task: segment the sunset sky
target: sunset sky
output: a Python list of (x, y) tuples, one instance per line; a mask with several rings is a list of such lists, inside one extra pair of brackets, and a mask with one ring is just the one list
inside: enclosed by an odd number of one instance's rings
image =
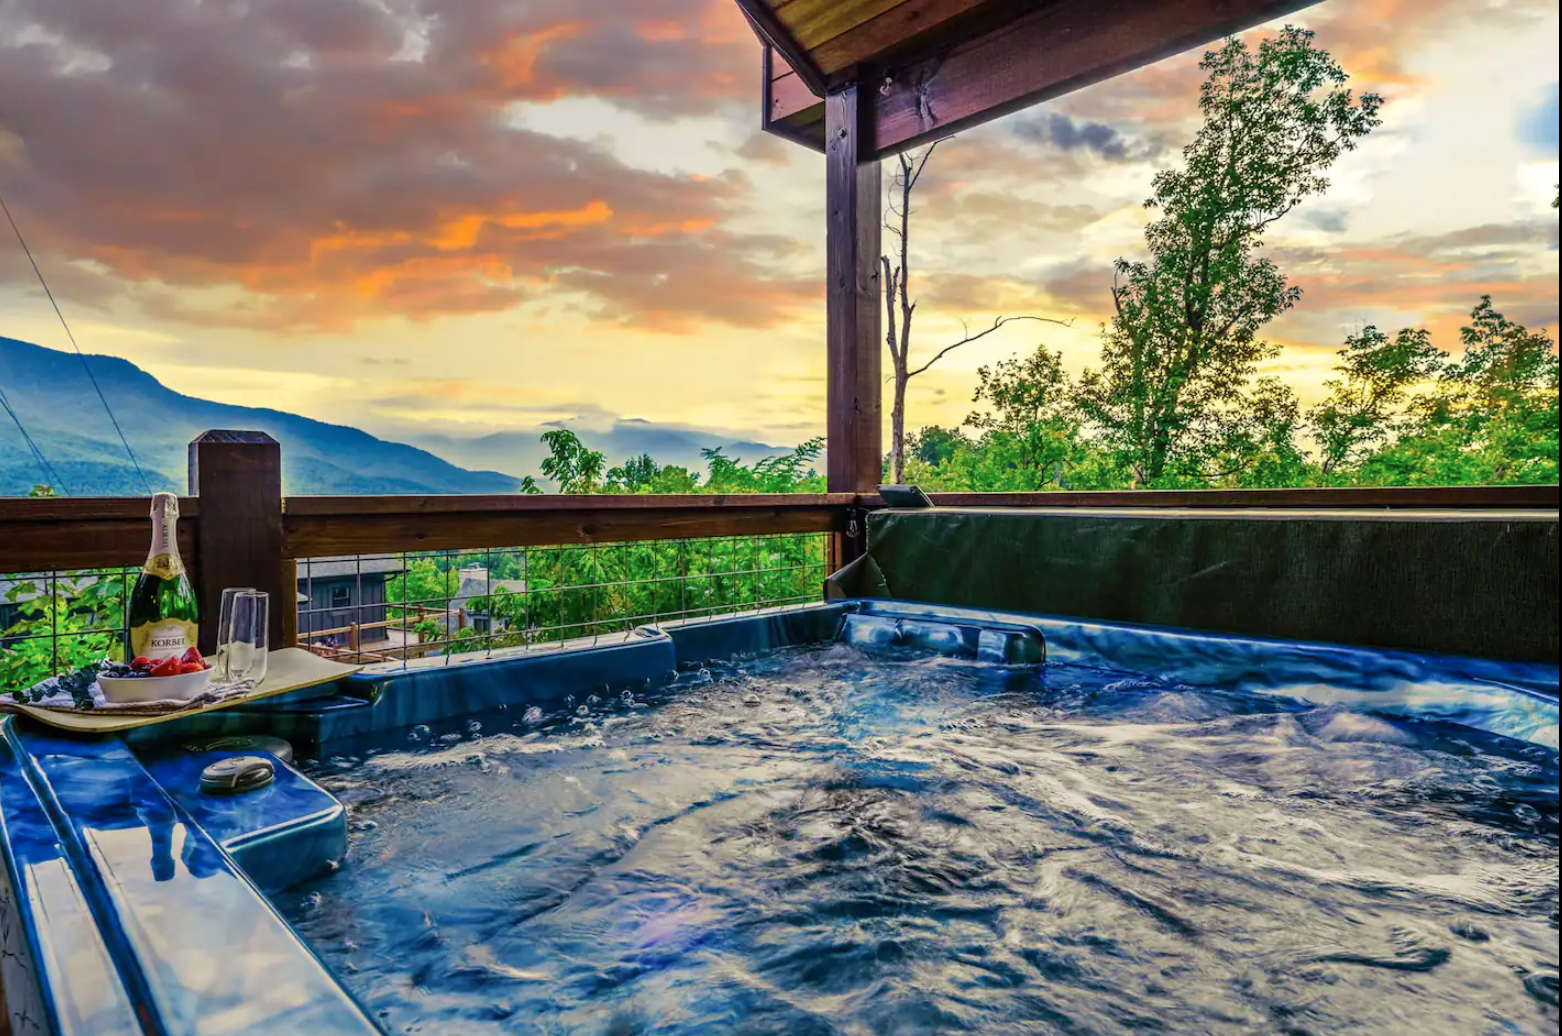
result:
[[(406, 440), (432, 433), (474, 435), (565, 420), (586, 431), (629, 417), (793, 444), (824, 429), (824, 158), (758, 132), (759, 46), (731, 0), (0, 0), (0, 186), (86, 351), (125, 356), (180, 391), (239, 404), (272, 406)], [(1430, 326), (1445, 349), (1483, 291), (1509, 316), (1554, 330), (1557, 321), (1558, 17), (1556, 0), (1329, 0), (1288, 20), (1314, 28), (1361, 88), (1385, 94), (1384, 126), (1334, 169), (1332, 189), (1275, 227), (1270, 254), (1305, 292), (1300, 308), (1271, 327), (1286, 349), (1278, 369), (1311, 400), (1344, 337), (1365, 324)], [(959, 136), (933, 157), (912, 234), (920, 297), (917, 350), (927, 354), (958, 334), (961, 320), (1027, 313), (1075, 320), (1067, 331), (1019, 324), (949, 358), (913, 388), (909, 424), (958, 423), (968, 411), (977, 366), (1047, 342), (1075, 372), (1094, 361), (1115, 257), (1140, 255), (1148, 186), (1196, 128), (1197, 54), (1188, 54)], [(69, 345), (13, 239), (0, 236), (0, 333), (60, 349)]]

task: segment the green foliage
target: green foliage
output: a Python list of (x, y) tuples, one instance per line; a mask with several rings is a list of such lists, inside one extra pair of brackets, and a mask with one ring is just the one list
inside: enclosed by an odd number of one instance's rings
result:
[(750, 467), (724, 455), (720, 448), (701, 450), (709, 470), (703, 492), (719, 494), (772, 493), (813, 493), (825, 491), (825, 481), (813, 468), (823, 451), (824, 439), (816, 438), (799, 445), (792, 453), (763, 459)]
[(994, 472), (987, 477), (1028, 489), (1041, 489), (1049, 483), (1067, 485), (1067, 474), (1079, 462), (1081, 419), (1071, 381), (1062, 366), (1061, 355), (1040, 345), (1030, 356), (1002, 361), (993, 366), (978, 368), (978, 387), (972, 401), (987, 403), (990, 409), (971, 413), (966, 422), (981, 435), (980, 447), (998, 458), (1007, 477)]
[(825, 573), (824, 542), (820, 536), (779, 536), (749, 538), (662, 541), (534, 550), (525, 554), (526, 592), (500, 589), (467, 602), (470, 612), (492, 617), (482, 645), (499, 648), (602, 635), (663, 619), (714, 614), (817, 599)]
[(1147, 206), (1162, 213), (1145, 231), (1150, 261), (1118, 260), (1113, 291), (1115, 317), (1104, 331), (1101, 367), (1086, 372), (1081, 385), (1080, 405), (1110, 447), (1126, 459), (1138, 487), (1230, 477), (1233, 444), (1253, 437), (1250, 420), (1255, 408), (1276, 408), (1275, 388), (1253, 382), (1259, 363), (1279, 353), (1260, 333), (1267, 323), (1296, 304), (1301, 294), (1270, 260), (1259, 255), (1265, 231), (1304, 200), (1328, 187), (1323, 172), (1378, 125), (1380, 99), (1371, 93), (1356, 99), (1346, 85), (1347, 75), (1327, 52), (1314, 48), (1312, 32), (1288, 27), (1253, 50), (1237, 38), (1205, 56), (1201, 66), (1208, 74), (1198, 103), (1205, 122), (1183, 154), (1185, 167), (1157, 174)]
[(609, 470), (607, 476), (607, 488), (608, 492), (633, 493), (643, 493), (660, 472), (660, 468), (649, 454), (643, 454), (639, 457), (630, 459), (622, 465)]
[[(1195, 475), (1169, 470), (1156, 484), (1162, 488), (1200, 487), (1273, 488), (1318, 485), (1440, 485), (1556, 483), (1558, 475), (1558, 366), (1556, 345), (1544, 334), (1507, 319), (1484, 297), (1461, 332), (1462, 356), (1452, 362), (1423, 329), (1404, 329), (1391, 336), (1371, 325), (1345, 341), (1326, 399), (1303, 414), (1292, 391), (1274, 378), (1253, 378), (1242, 401), (1206, 427), (1214, 433), (1199, 441), (1201, 468)], [(1093, 422), (1072, 416), (1066, 375), (1043, 351), (1033, 358), (1010, 360), (980, 372), (977, 398), (994, 407), (967, 420), (978, 436), (932, 428), (928, 450), (916, 436), (906, 476), (929, 490), (1004, 491), (1125, 488), (1137, 482), (1133, 454)]]
[(121, 573), (69, 572), (54, 576), (23, 577), (12, 583), (1, 599), (10, 606), (15, 617), (0, 633), (0, 688), (17, 691), (54, 676), (69, 673), (108, 657), (118, 658), (123, 655), (124, 603), (127, 588)]
[(1484, 295), (1461, 334), (1462, 357), (1442, 367), (1433, 387), (1412, 399), (1398, 425), (1399, 434), (1391, 444), (1363, 459), (1354, 475), (1361, 483), (1387, 485), (1490, 484), (1538, 484), (1558, 481), (1558, 352), (1550, 338), (1504, 317)]
[(938, 426), (930, 426), (907, 436), (907, 456), (928, 465), (936, 465), (950, 461), (961, 446), (970, 446), (970, 439), (958, 429), (945, 429)]
[(556, 429), (543, 434), (542, 439), (551, 454), (541, 462), (541, 473), (559, 484), (561, 494), (590, 494), (600, 491), (605, 458), (602, 453), (588, 449), (574, 433), (565, 429)]
[(1330, 396), (1308, 412), (1319, 448), (1322, 475), (1329, 477), (1341, 468), (1358, 462), (1393, 436), (1399, 410), (1411, 388), (1435, 377), (1444, 366), (1446, 355), (1432, 345), (1429, 332), (1423, 329), (1403, 329), (1393, 338), (1371, 325), (1347, 339), (1336, 369), (1342, 377), (1325, 382)]
[(647, 494), (690, 494), (698, 492), (698, 475), (692, 474), (685, 468), (670, 465), (661, 466), (647, 453), (608, 470), (604, 493)]
[[(817, 599), (826, 573), (825, 538), (814, 535), (780, 535), (748, 538), (668, 541), (409, 556), (407, 572), (388, 581), (386, 589), (389, 618), (407, 618), (422, 642), (448, 654), (604, 635), (663, 618), (706, 615)], [(638, 493), (775, 493), (823, 491), (823, 481), (814, 468), (823, 448), (822, 438), (808, 441), (790, 453), (747, 465), (716, 450), (706, 450), (707, 472), (702, 485), (700, 476), (643, 454), (605, 471), (602, 457), (572, 432), (559, 430), (543, 436), (551, 452), (542, 473), (558, 481), (563, 492)], [(460, 588), (460, 569), (486, 569), (491, 591), (450, 607)], [(525, 589), (503, 586), (501, 582), (522, 583)]]

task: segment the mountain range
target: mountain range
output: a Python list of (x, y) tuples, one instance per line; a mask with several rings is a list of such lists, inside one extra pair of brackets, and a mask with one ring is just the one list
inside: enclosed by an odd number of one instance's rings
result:
[[(185, 491), (188, 441), (209, 428), (267, 431), (282, 444), (284, 493), (299, 495), (510, 493), (519, 488), (518, 474), (535, 472), (544, 451), (538, 439), (544, 429), (507, 432), (468, 439), (446, 436), (419, 437), (419, 446), (387, 441), (355, 428), (327, 423), (278, 410), (224, 404), (178, 393), (126, 359), (90, 354), (84, 358), (154, 490)], [(140, 495), (146, 492), (78, 355), (0, 336), (0, 390), (52, 468), (53, 475), (42, 474), (15, 421), (0, 410), (0, 496), (25, 495), (35, 483), (50, 482), (71, 495)], [(782, 451), (759, 443), (728, 443), (717, 433), (622, 420), (604, 433), (582, 433), (589, 446), (607, 453), (610, 464), (647, 451), (661, 461), (701, 469), (699, 450), (722, 445), (728, 454), (754, 460)]]
[[(604, 453), (609, 467), (646, 453), (662, 464), (675, 464), (700, 474), (706, 466), (701, 450), (720, 447), (725, 455), (749, 463), (792, 451), (707, 430), (659, 424), (639, 419), (618, 419), (605, 428), (588, 427), (574, 429), (588, 447)], [(540, 435), (551, 427), (570, 426), (569, 421), (556, 425), (503, 432), (472, 438), (420, 434), (411, 440), (418, 446), (463, 465), (535, 473), (547, 452)]]

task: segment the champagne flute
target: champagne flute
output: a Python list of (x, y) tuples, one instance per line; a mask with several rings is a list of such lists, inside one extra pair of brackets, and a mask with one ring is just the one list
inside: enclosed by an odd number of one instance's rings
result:
[(219, 683), (228, 683), (227, 666), (229, 632), (232, 621), (233, 600), (237, 594), (256, 592), (254, 587), (230, 587), (222, 590), (217, 628), (218, 633), (217, 648), (217, 656), (214, 662), (214, 680)]
[(265, 677), (269, 628), (269, 594), (244, 587), (234, 592), (228, 620), (219, 631), (219, 655), (225, 659), (225, 676), (229, 683), (251, 686), (259, 684)]

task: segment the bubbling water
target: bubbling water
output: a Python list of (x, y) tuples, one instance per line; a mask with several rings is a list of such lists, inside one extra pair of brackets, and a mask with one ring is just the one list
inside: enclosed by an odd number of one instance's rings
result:
[(948, 659), (836, 647), (801, 649), (685, 676), (658, 695), (591, 697), (556, 714), (486, 715), (465, 739), (422, 734), (315, 770), (353, 817), (349, 859), (339, 872), (278, 899), (288, 917), (390, 1033), (769, 1036), (1098, 1033), (1554, 1033), (1558, 1030), (1557, 755), (1549, 750), (1460, 728), (1065, 666), (1007, 669)]

